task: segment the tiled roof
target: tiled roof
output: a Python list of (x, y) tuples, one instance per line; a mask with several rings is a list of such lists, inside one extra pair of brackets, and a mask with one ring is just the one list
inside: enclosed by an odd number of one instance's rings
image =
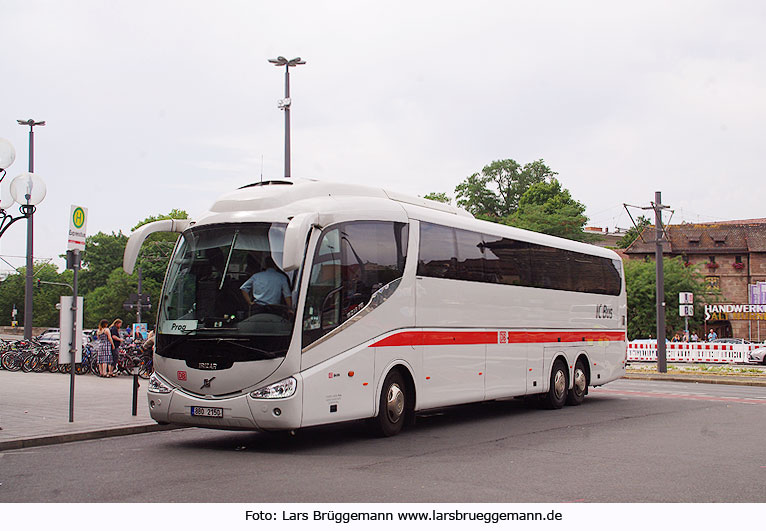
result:
[[(748, 252), (766, 252), (766, 218), (762, 219), (696, 224), (671, 225), (666, 227), (666, 232), (669, 238), (670, 245), (664, 244), (663, 248), (664, 254), (698, 254)], [(655, 237), (654, 226), (647, 226), (642, 233), (644, 241), (639, 238), (624, 251), (628, 254), (646, 254), (655, 252)]]

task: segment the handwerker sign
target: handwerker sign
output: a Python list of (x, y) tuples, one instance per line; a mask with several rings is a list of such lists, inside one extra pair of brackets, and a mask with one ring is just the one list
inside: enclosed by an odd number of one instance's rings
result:
[(766, 320), (766, 305), (746, 304), (716, 304), (712, 305), (704, 305), (705, 321), (716, 320)]

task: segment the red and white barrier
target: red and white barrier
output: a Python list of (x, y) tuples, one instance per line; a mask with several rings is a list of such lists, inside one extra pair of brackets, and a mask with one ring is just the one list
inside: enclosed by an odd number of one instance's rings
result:
[[(747, 352), (762, 345), (719, 343), (689, 342), (666, 342), (666, 358), (668, 362), (710, 363), (743, 364), (748, 362)], [(635, 340), (627, 344), (627, 361), (642, 361), (657, 362), (657, 340), (646, 340)]]

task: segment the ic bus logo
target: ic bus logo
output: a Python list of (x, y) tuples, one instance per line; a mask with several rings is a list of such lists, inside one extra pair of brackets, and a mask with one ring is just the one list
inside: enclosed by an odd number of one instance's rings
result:
[(498, 334), (498, 343), (501, 344), (507, 344), (508, 342), (508, 332), (506, 331), (499, 331)]

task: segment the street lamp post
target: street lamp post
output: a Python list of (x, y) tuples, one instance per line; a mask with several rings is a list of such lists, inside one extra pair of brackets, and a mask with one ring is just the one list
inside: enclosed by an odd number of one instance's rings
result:
[[(29, 214), (27, 220), (27, 245), (26, 268), (25, 295), (24, 320), (24, 339), (31, 339), (32, 335), (33, 303), (33, 218), (34, 209)], [(27, 120), (17, 120), (19, 125), (29, 126), (29, 173), (34, 174), (34, 126), (44, 126), (46, 122), (29, 119)]]
[[(44, 181), (38, 176), (31, 172), (27, 172), (17, 176), (10, 184), (10, 189), (3, 185), (0, 197), (0, 238), (14, 222), (24, 218), (28, 219), (27, 259), (24, 332), (27, 339), (31, 339), (32, 311), (32, 288), (33, 270), (32, 255), (31, 218), (38, 204), (43, 200), (46, 194), (46, 187)], [(0, 185), (5, 178), (6, 170), (15, 160), (15, 149), (6, 139), (0, 139)], [(21, 215), (14, 217), (5, 210), (14, 204), (14, 202), (19, 202)], [(33, 169), (32, 152), (32, 147), (30, 146), (30, 169)], [(34, 123), (30, 126), (39, 125), (44, 125), (44, 122)], [(32, 136), (30, 131), (30, 145), (32, 144)]]
[(278, 67), (285, 66), (285, 98), (278, 101), (278, 107), (285, 111), (285, 153), (284, 172), (285, 178), (290, 178), (291, 174), (290, 159), (290, 109), (291, 103), (289, 87), (289, 68), (307, 63), (299, 57), (289, 60), (282, 56), (279, 56), (275, 59), (269, 59), (268, 61)]

